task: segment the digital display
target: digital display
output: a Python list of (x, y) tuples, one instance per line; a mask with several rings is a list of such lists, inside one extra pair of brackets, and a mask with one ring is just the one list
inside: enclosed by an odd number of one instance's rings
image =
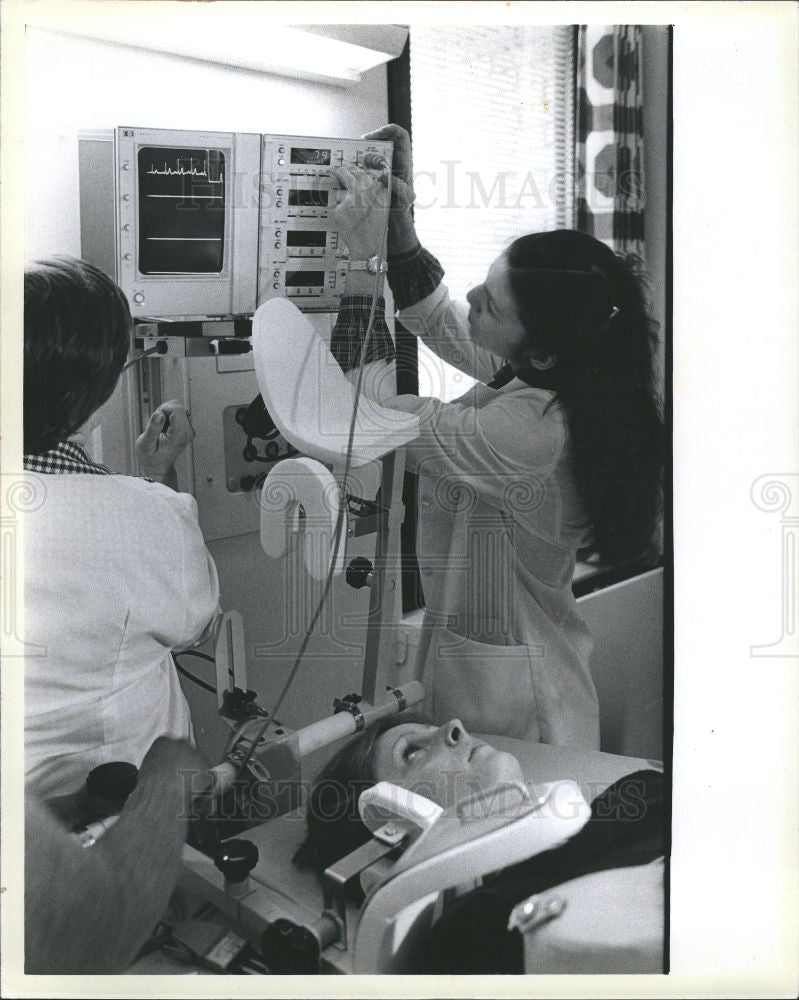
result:
[(327, 207), (329, 194), (328, 190), (293, 189), (289, 191), (289, 205), (294, 206), (317, 207)]
[(285, 283), (286, 287), (310, 287), (308, 286), (322, 287), (324, 283), (325, 272), (321, 271), (312, 271), (286, 271), (285, 276)]
[(331, 151), (328, 149), (292, 148), (291, 152), (290, 161), (292, 164), (315, 165), (331, 165)]
[(225, 211), (225, 153), (217, 149), (142, 147), (138, 152), (139, 231), (138, 235), (139, 269), (142, 274), (199, 274), (220, 273), (224, 265)]
[(287, 245), (290, 247), (318, 247), (325, 248), (327, 240), (327, 233), (324, 231), (290, 231), (287, 232)]

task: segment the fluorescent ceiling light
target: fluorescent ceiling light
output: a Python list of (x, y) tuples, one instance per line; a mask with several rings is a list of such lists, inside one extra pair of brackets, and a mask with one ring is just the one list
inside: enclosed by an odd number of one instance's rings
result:
[(361, 74), (398, 56), (404, 47), (408, 29), (397, 25), (287, 25), (276, 23), (267, 6), (256, 2), (189, 3), (160, 0), (106, 3), (71, 0), (67, 3), (37, 3), (28, 5), (25, 21), (30, 26), (265, 72), (345, 86), (359, 81)]

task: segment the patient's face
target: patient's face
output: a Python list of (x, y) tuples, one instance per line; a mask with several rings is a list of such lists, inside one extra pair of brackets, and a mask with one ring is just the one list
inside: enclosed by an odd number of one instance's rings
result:
[(388, 730), (378, 738), (374, 751), (373, 772), (377, 781), (389, 781), (422, 795), (445, 807), (450, 806), (468, 796), (502, 781), (524, 781), (520, 765), (512, 755), (499, 751), (468, 734), (457, 718), (438, 728), (417, 723), (404, 723)]

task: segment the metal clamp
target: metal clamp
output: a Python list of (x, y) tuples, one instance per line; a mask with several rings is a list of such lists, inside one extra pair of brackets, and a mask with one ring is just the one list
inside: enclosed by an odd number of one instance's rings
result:
[(334, 698), (334, 714), (341, 712), (349, 712), (353, 717), (355, 722), (356, 732), (361, 732), (365, 727), (365, 720), (362, 712), (357, 706), (362, 699), (360, 695), (354, 693), (345, 696), (343, 699)]
[(398, 688), (393, 688), (389, 685), (387, 685), (386, 690), (393, 694), (398, 703), (398, 712), (402, 712), (407, 706), (406, 697), (402, 690)]

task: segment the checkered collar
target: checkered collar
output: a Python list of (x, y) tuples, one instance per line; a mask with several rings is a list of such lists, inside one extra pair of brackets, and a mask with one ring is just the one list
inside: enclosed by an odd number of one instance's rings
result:
[(23, 466), (26, 471), (48, 474), (74, 474), (79, 473), (97, 475), (110, 475), (111, 471), (105, 466), (92, 462), (83, 448), (73, 442), (67, 441), (58, 443), (55, 448), (39, 454), (27, 454), (23, 456)]

